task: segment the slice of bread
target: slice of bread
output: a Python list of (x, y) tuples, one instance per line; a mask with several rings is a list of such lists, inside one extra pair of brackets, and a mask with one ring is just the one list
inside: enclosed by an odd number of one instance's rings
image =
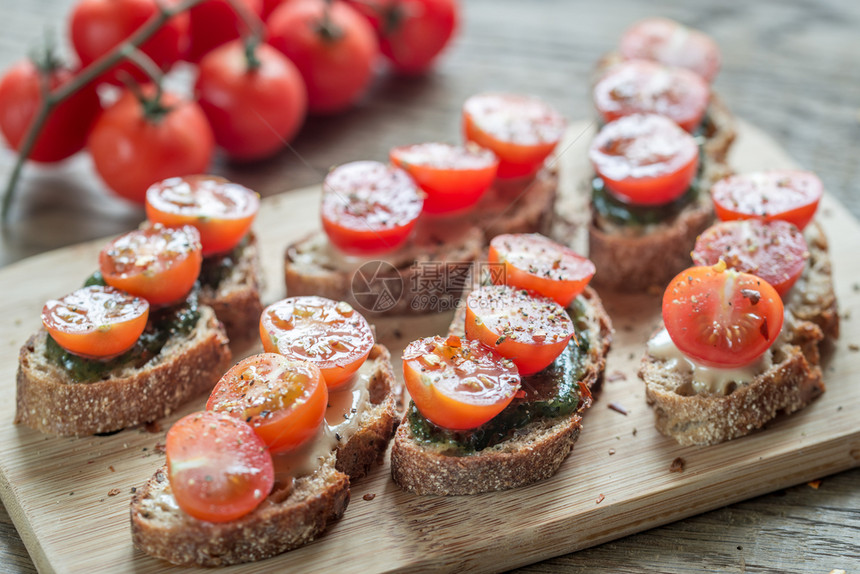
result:
[(825, 390), (820, 368), (807, 359), (806, 352), (817, 353), (817, 344), (822, 336), (821, 330), (812, 323), (792, 319), (788, 314), (780, 337), (765, 354), (755, 369), (755, 373), (742, 376), (726, 375), (720, 382), (720, 388), (695, 389), (693, 372), (685, 359), (673, 356), (657, 358), (648, 351), (641, 361), (639, 375), (646, 387), (646, 401), (654, 407), (656, 429), (663, 434), (673, 438), (682, 445), (709, 445), (747, 435), (775, 418), (780, 412), (791, 413), (804, 407)]
[(141, 365), (126, 365), (107, 372), (95, 382), (75, 382), (66, 370), (47, 358), (48, 335), (44, 328), (32, 336), (20, 350), (17, 377), (17, 408), (15, 421), (47, 434), (66, 436), (111, 432), (164, 417), (193, 397), (212, 388), (229, 365), (232, 357), (223, 328), (210, 307), (199, 305), (200, 318), (189, 334), (172, 334), (160, 352)]
[(839, 337), (839, 320), (838, 307), (834, 289), (830, 257), (828, 251), (828, 242), (823, 230), (817, 222), (812, 222), (804, 231), (810, 255), (805, 269), (798, 281), (786, 295), (785, 306), (798, 320), (812, 322), (821, 329), (825, 340), (833, 340)]
[(334, 450), (324, 454), (312, 472), (293, 480), (277, 481), (272, 493), (254, 511), (239, 519), (224, 523), (215, 523), (198, 520), (188, 515), (178, 507), (171, 492), (166, 466), (160, 468), (148, 482), (133, 495), (130, 509), (132, 537), (136, 547), (151, 555), (179, 565), (221, 566), (265, 559), (308, 543), (322, 533), (330, 523), (343, 515), (350, 499), (349, 482), (365, 475), (372, 464), (383, 456), (397, 421), (393, 393), (395, 382), (387, 349), (375, 344), (362, 370), (366, 373), (369, 405), (357, 418), (357, 431)]
[(260, 296), (262, 277), (257, 237), (251, 232), (247, 240), (240, 249), (225, 256), (213, 256), (204, 261), (204, 268), (208, 267), (217, 277), (217, 281), (201, 285), (198, 296), (201, 303), (213, 308), (217, 317), (223, 324), (231, 344), (244, 344), (257, 339), (259, 335), (259, 321), (263, 308)]
[(316, 232), (288, 246), (285, 255), (285, 280), (288, 296), (319, 295), (338, 300), (344, 300), (367, 313), (393, 315), (431, 313), (453, 309), (465, 285), (465, 278), (473, 263), (491, 238), (502, 233), (548, 232), (554, 215), (553, 207), (557, 193), (558, 178), (554, 169), (545, 166), (532, 181), (513, 182), (493, 187), (474, 209), (466, 213), (448, 217), (422, 216), (408, 242), (393, 252), (367, 257), (348, 256), (332, 246), (323, 232)]
[[(538, 419), (515, 431), (513, 436), (485, 449), (464, 454), (452, 454), (439, 445), (418, 440), (413, 433), (407, 414), (401, 422), (396, 433), (391, 456), (392, 476), (395, 482), (406, 490), (421, 494), (462, 495), (515, 488), (543, 480), (555, 474), (573, 447), (580, 431), (582, 414), (591, 404), (591, 389), (599, 386), (603, 378), (606, 356), (610, 346), (612, 329), (610, 320), (596, 292), (587, 287), (580, 298), (586, 311), (587, 330), (590, 343), (585, 370), (579, 386), (582, 397), (577, 409), (568, 416)], [(452, 325), (451, 334), (462, 334), (465, 310), (461, 307)]]

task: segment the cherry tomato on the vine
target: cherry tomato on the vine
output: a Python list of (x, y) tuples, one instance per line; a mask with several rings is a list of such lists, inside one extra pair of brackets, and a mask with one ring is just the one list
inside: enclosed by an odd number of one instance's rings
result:
[[(204, 0), (188, 10), (190, 34), (185, 59), (193, 63), (198, 63), (208, 53), (221, 45), (238, 38), (247, 32), (247, 27), (242, 19), (228, 0)], [(250, 18), (259, 17), (263, 9), (262, 0), (236, 0)]]

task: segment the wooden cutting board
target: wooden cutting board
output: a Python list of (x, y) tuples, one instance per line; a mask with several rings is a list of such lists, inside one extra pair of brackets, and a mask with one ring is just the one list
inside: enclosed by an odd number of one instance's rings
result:
[[(860, 465), (860, 427), (856, 423), (860, 400), (860, 356), (855, 345), (860, 342), (860, 278), (855, 252), (860, 244), (860, 226), (834, 198), (825, 195), (818, 217), (829, 235), (840, 307), (844, 317), (842, 335), (824, 369), (828, 392), (803, 411), (774, 422), (763, 432), (716, 446), (683, 448), (656, 432), (635, 370), (648, 335), (659, 320), (659, 298), (651, 296), (603, 297), (616, 329), (603, 392), (585, 417), (584, 430), (571, 455), (551, 480), (518, 490), (467, 497), (424, 497), (403, 493), (390, 479), (387, 463), (353, 486), (351, 503), (343, 519), (313, 544), (267, 561), (227, 569), (246, 572), (291, 571), (383, 572), (395, 570), (488, 571), (506, 569), (591, 546), (754, 496)], [(0, 302), (0, 391), (5, 399), (0, 406), (0, 494), (38, 568), (44, 572), (162, 572), (169, 566), (132, 548), (127, 511), (131, 489), (142, 484), (165, 460), (155, 447), (164, 441), (164, 433), (130, 429), (109, 437), (53, 438), (13, 425), (17, 352), (30, 333), (38, 328), (42, 301), (76, 289), (93, 268), (103, 240), (43, 254), (0, 270), (4, 296)], [(286, 243), (317, 227), (318, 187), (265, 199), (256, 228), (261, 239), (268, 286), (265, 296), (267, 303), (283, 296), (281, 253)], [(743, 123), (731, 160), (737, 171), (794, 166), (775, 142), (753, 127)], [(390, 319), (377, 322), (379, 337), (396, 354), (413, 338), (444, 332), (450, 317), (444, 314), (414, 319)], [(572, 127), (561, 153), (562, 190), (570, 195), (589, 170), (584, 160), (592, 128), (583, 122)], [(165, 429), (178, 417), (204, 406), (203, 396), (162, 424)], [(670, 472), (670, 464), (679, 456), (687, 463), (683, 473)], [(630, 412), (625, 416), (606, 407), (616, 401)]]

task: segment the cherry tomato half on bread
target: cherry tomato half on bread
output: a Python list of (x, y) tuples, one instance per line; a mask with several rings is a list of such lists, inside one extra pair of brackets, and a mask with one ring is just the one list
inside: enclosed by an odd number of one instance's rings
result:
[(475, 205), (489, 188), (496, 177), (499, 161), (492, 152), (474, 145), (463, 147), (440, 143), (426, 143), (393, 148), (390, 153), (391, 162), (408, 173), (425, 193), (423, 209), (426, 213), (449, 213), (464, 210)]
[(463, 119), (465, 139), (494, 152), (499, 159), (498, 178), (516, 178), (534, 175), (562, 138), (566, 127), (566, 122), (559, 112), (537, 97), (511, 94), (482, 93), (471, 97), (463, 105)]
[(107, 286), (92, 286), (79, 289), (57, 300), (50, 300), (44, 305), (41, 316), (43, 325), (54, 340), (63, 348), (71, 353), (88, 358), (106, 359), (123, 353), (134, 345), (142, 333), (147, 323), (149, 308), (147, 301)]
[(664, 18), (651, 18), (637, 22), (625, 32), (620, 41), (620, 53), (626, 59), (645, 59), (658, 61), (664, 64), (688, 69), (700, 75), (708, 82), (712, 82), (719, 70), (721, 63), (720, 51), (715, 41), (702, 32), (691, 29), (675, 21)]
[(513, 362), (500, 356), (478, 341), (462, 341), (454, 335), (447, 339), (437, 336), (414, 341), (407, 346), (402, 355), (405, 384), (413, 401), (423, 416), (438, 426), (459, 430), (475, 428), (495, 417), (511, 402), (520, 387), (520, 379), (517, 368)]
[(507, 234), (494, 237), (490, 243), (488, 260), (492, 263), (500, 263), (504, 265), (504, 276), (493, 275), (493, 280), (551, 298), (564, 308), (583, 291), (595, 272), (595, 266), (590, 260), (579, 255), (570, 248), (560, 245), (539, 234)]
[(259, 197), (257, 193), (245, 187), (217, 176), (205, 175), (195, 175), (166, 179), (151, 186), (146, 192), (146, 209), (148, 221), (174, 227), (192, 224), (199, 232), (203, 256), (229, 251), (235, 247), (248, 232), (259, 209)]
[(668, 118), (652, 114), (636, 114), (626, 116), (605, 125), (593, 140), (589, 153), (589, 157), (597, 174), (602, 178), (608, 189), (623, 200), (633, 204), (646, 205), (659, 205), (673, 201), (685, 193), (697, 172), (699, 157), (699, 151), (695, 139)]
[(782, 300), (774, 288), (764, 280), (753, 275), (726, 268), (725, 263), (721, 262), (714, 266), (692, 267), (680, 273), (671, 282), (663, 295), (662, 312), (667, 332), (680, 351), (705, 365), (722, 368), (742, 366), (753, 362), (771, 346), (779, 334), (784, 320)]
[(373, 161), (356, 161), (336, 167), (326, 177), (323, 183), (321, 214), (323, 227), (332, 244), (348, 254), (370, 254), (394, 250), (406, 241), (422, 210), (423, 200), (418, 188), (405, 171)]
[(669, 117), (688, 132), (692, 132), (700, 125), (710, 98), (710, 88), (706, 81), (693, 72), (682, 68), (673, 68), (654, 62), (643, 60), (629, 60), (616, 65), (596, 84), (593, 92), (595, 105), (606, 123), (623, 116), (638, 113), (653, 113)]
[(783, 297), (801, 275), (805, 267), (806, 260), (809, 256), (808, 247), (803, 235), (793, 224), (783, 221), (735, 220), (717, 223), (701, 234), (698, 238), (691, 256), (695, 265), (712, 265), (721, 260), (730, 268), (756, 275), (769, 283)]
[(206, 411), (189, 414), (178, 421), (167, 431), (165, 447), (170, 487), (178, 506), (192, 517), (211, 522), (225, 522), (237, 519), (253, 511), (270, 493), (274, 484), (274, 470), (272, 458), (265, 444), (248, 424), (241, 420), (226, 414)]
[(227, 413), (249, 423), (273, 454), (292, 450), (313, 437), (317, 432), (324, 418), (328, 399), (328, 391), (317, 366), (307, 361), (297, 361), (271, 352), (245, 358), (227, 372), (214, 388), (206, 405), (207, 410)]
[(722, 220), (745, 219), (784, 220), (792, 223), (802, 230), (808, 225), (815, 213), (823, 193), (823, 184), (814, 173), (796, 170), (772, 170), (731, 176), (719, 181), (711, 187), (711, 192), (717, 216)]
[(149, 227), (132, 231), (112, 240), (99, 254), (99, 266), (106, 283), (116, 288), (146, 299), (153, 305), (166, 305), (182, 299), (189, 294), (200, 272), (202, 257), (198, 230), (191, 226), (171, 228), (156, 224)]
[(269, 306), (262, 313), (260, 323), (261, 340), (265, 351), (279, 353), (294, 360), (306, 360), (314, 363), (319, 367), (328, 387), (335, 388), (347, 382), (366, 360), (374, 343), (373, 331), (364, 317), (345, 301), (337, 302), (320, 296), (303, 296), (284, 299)]
[(491, 286), (478, 289), (470, 293), (467, 299), (465, 330), (468, 339), (479, 341), (515, 363), (521, 375), (533, 374), (548, 366), (563, 351), (574, 332), (573, 322), (564, 309), (552, 299), (530, 295), (527, 291), (506, 286)]

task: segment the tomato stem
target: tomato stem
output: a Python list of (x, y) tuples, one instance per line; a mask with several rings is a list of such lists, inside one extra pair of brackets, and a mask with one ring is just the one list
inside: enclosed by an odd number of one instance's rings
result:
[(260, 68), (261, 62), (256, 53), (257, 48), (260, 42), (260, 37), (253, 35), (244, 40), (246, 64), (247, 62), (247, 72), (254, 72)]
[[(261, 43), (263, 34), (263, 23), (260, 17), (248, 9), (247, 5), (240, 0), (227, 0), (228, 3), (244, 24), (246, 29), (242, 31), (242, 36), (246, 41), (246, 56), (248, 53), (248, 41), (254, 41), (254, 48)], [(259, 62), (254, 55), (253, 63), (249, 57), (249, 69), (257, 69), (259, 66)]]
[(334, 42), (343, 37), (344, 33), (342, 29), (335, 24), (331, 17), (332, 0), (326, 0), (324, 4), (323, 15), (317, 26), (317, 31), (323, 39), (328, 42)]

